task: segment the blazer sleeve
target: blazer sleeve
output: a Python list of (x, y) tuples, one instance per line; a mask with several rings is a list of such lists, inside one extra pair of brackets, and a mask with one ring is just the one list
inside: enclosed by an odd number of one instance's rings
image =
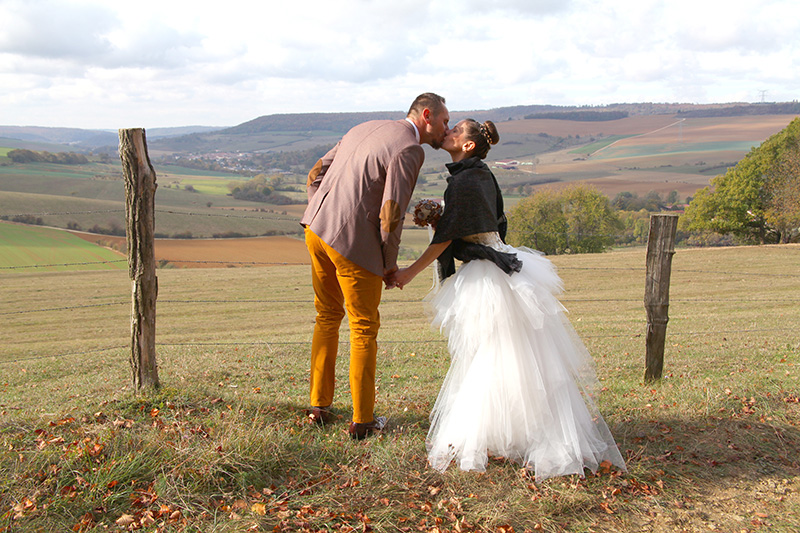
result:
[(385, 271), (390, 271), (397, 268), (397, 259), (403, 224), (403, 220), (421, 168), (424, 161), (424, 149), (419, 145), (411, 145), (398, 153), (392, 160), (387, 170), (386, 178), (380, 213), (380, 224), (381, 242)]
[(307, 182), (307, 188), (308, 200), (310, 201), (318, 189), (325, 175), (333, 160), (341, 142), (341, 140), (313, 166), (308, 175)]

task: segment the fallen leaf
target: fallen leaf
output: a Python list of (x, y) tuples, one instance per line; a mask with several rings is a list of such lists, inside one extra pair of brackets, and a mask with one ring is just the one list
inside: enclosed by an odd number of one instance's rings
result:
[(115, 522), (119, 526), (127, 528), (127, 527), (136, 522), (136, 520), (134, 516), (128, 514), (124, 514), (118, 518)]

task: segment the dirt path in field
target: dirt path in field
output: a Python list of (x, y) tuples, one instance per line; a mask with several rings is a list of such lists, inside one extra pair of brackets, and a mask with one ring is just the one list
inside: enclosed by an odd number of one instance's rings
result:
[[(265, 266), (277, 264), (310, 264), (308, 253), (304, 241), (296, 238), (280, 236), (231, 239), (155, 239), (155, 257), (158, 262), (164, 261), (181, 268), (209, 268), (251, 266)], [(80, 238), (111, 249), (126, 255), (126, 245), (124, 237), (91, 234), (82, 232), (70, 232)]]

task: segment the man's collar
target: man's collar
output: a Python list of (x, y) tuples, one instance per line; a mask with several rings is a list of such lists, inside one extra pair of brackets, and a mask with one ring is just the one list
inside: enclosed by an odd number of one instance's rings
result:
[(420, 133), (416, 125), (412, 120), (407, 117), (404, 119), (411, 124), (414, 128), (416, 139), (419, 144), (421, 140), (420, 136)]

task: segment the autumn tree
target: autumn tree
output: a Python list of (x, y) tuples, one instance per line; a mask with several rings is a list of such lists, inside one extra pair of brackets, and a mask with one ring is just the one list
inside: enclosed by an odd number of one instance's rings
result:
[(15, 149), (8, 152), (7, 157), (16, 163), (20, 163), (24, 164), (37, 162), (73, 165), (84, 164), (88, 163), (88, 158), (84, 155), (71, 152), (66, 152), (52, 153), (44, 151), (40, 152), (24, 149)]
[(574, 253), (594, 253), (604, 251), (614, 243), (616, 233), (622, 230), (622, 225), (611, 205), (608, 198), (593, 187), (582, 185), (574, 185), (560, 190), (544, 189), (519, 202), (510, 212), (508, 238), (509, 243), (516, 246), (527, 246), (549, 254)]
[(281, 188), (284, 182), (284, 178), (278, 174), (274, 175), (258, 174), (246, 182), (235, 182), (229, 185), (232, 196), (237, 199), (269, 203), (279, 205), (285, 205), (297, 203), (303, 203), (287, 196), (279, 194), (275, 191)]
[(776, 162), (767, 172), (767, 187), (771, 201), (765, 212), (765, 219), (780, 235), (780, 242), (785, 243), (800, 235), (800, 139), (795, 138), (793, 143), (789, 145)]
[(690, 231), (708, 231), (736, 236), (742, 242), (766, 243), (783, 241), (787, 228), (792, 225), (792, 212), (796, 212), (797, 202), (790, 200), (797, 190), (796, 155), (800, 133), (800, 118), (795, 118), (785, 129), (769, 138), (757, 148), (752, 149), (742, 160), (724, 174), (713, 178), (710, 186), (698, 191), (687, 208), (683, 226)]

